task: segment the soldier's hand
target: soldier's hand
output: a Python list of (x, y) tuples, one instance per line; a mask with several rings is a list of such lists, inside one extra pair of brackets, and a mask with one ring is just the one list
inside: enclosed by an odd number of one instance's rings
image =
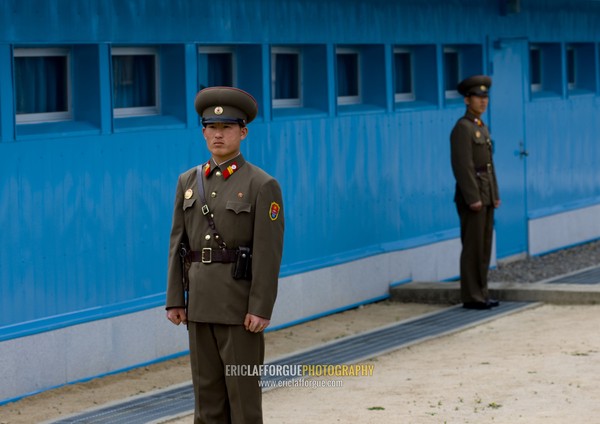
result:
[(474, 203), (473, 203), (469, 205), (470, 209), (473, 211), (477, 212), (481, 210), (483, 205), (481, 201), (479, 201)]
[(246, 330), (252, 332), (257, 333), (263, 331), (267, 328), (270, 323), (270, 320), (248, 313), (245, 318), (244, 325)]
[(499, 208), (501, 204), (501, 200), (499, 199), (494, 201), (494, 206), (495, 208)]
[(176, 325), (178, 325), (182, 323), (185, 324), (187, 323), (187, 319), (186, 312), (184, 308), (172, 308), (168, 310), (167, 311), (167, 319)]

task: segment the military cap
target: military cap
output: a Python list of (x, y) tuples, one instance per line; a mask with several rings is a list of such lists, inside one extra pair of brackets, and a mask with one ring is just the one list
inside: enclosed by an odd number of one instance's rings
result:
[(492, 80), (489, 76), (481, 75), (476, 75), (467, 78), (460, 82), (457, 87), (458, 92), (462, 95), (466, 97), (473, 95), (477, 96), (486, 97), (488, 96), (490, 88), (492, 84)]
[(226, 87), (216, 86), (203, 89), (197, 93), (195, 100), (195, 108), (198, 114), (202, 119), (202, 125), (206, 126), (207, 124), (220, 122), (235, 123), (244, 126), (252, 121), (256, 117), (258, 110), (257, 102), (250, 94), (242, 90), (232, 87)]

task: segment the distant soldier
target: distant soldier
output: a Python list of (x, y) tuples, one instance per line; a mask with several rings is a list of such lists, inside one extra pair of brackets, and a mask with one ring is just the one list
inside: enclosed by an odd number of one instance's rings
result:
[(491, 257), (493, 233), (494, 210), (500, 206), (500, 200), (492, 154), (492, 143), (488, 129), (481, 119), (482, 114), (486, 111), (489, 101), (489, 89), (492, 83), (489, 76), (472, 76), (459, 83), (458, 90), (463, 96), (467, 108), (465, 115), (458, 120), (451, 133), (451, 163), (456, 182), (455, 200), (460, 222), (462, 248), (460, 263), (461, 296), (464, 307), (470, 309), (489, 309), (499, 305), (498, 301), (490, 298), (488, 291), (488, 273)]
[[(228, 87), (210, 87), (200, 91), (195, 100), (196, 111), (202, 118), (203, 134), (212, 157), (209, 161), (180, 175), (177, 185), (170, 242), (167, 296), (167, 318), (175, 324), (187, 323), (189, 331), (190, 355), (195, 399), (195, 423), (262, 423), (262, 393), (258, 383), (259, 376), (228, 375), (227, 370), (239, 365), (252, 369), (264, 363), (264, 330), (269, 324), (276, 297), (283, 243), (284, 224), (282, 196), (278, 182), (262, 170), (246, 161), (240, 152), (241, 141), (249, 134), (247, 126), (257, 115), (257, 103), (251, 95), (239, 89)], [(187, 311), (183, 281), (188, 274), (189, 291)], [(184, 266), (180, 261), (180, 254), (185, 260)]]

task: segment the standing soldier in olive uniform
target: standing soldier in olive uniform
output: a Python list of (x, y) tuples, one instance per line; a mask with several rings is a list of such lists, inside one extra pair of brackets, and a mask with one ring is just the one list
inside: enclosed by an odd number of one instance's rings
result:
[(492, 143), (488, 129), (481, 119), (482, 114), (486, 111), (489, 101), (488, 94), (492, 79), (486, 76), (474, 76), (459, 82), (458, 91), (463, 96), (467, 109), (465, 115), (458, 120), (451, 133), (451, 163), (456, 182), (455, 201), (460, 220), (462, 249), (460, 260), (461, 297), (464, 307), (470, 309), (488, 309), (498, 306), (499, 302), (489, 297), (487, 279), (491, 257), (493, 233), (494, 210), (500, 206), (500, 201), (494, 165), (492, 158)]
[[(244, 91), (229, 87), (210, 87), (200, 91), (195, 100), (195, 109), (202, 118), (203, 134), (212, 157), (209, 161), (180, 175), (177, 184), (169, 253), (167, 299), (167, 318), (175, 324), (187, 323), (189, 332), (190, 356), (195, 397), (195, 423), (262, 423), (262, 398), (257, 376), (229, 376), (227, 370), (237, 365), (253, 368), (264, 363), (264, 330), (269, 324), (276, 297), (283, 243), (284, 224), (280, 186), (274, 178), (245, 160), (240, 151), (240, 143), (248, 134), (247, 124), (256, 117), (258, 109), (255, 99)], [(180, 261), (180, 243), (189, 244), (189, 293), (187, 297), (182, 284), (185, 272)]]

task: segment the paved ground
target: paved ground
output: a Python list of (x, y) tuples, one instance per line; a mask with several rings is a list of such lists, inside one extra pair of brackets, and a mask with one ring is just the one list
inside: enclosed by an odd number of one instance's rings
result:
[[(543, 305), (532, 309), (516, 313), (455, 334), (438, 338), (373, 359), (374, 373), (373, 377), (355, 377), (320, 379), (323, 385), (341, 381), (341, 387), (296, 387), (279, 389), (267, 392), (264, 397), (265, 424), (336, 423), (544, 423), (600, 423), (600, 380), (600, 338), (597, 333), (600, 322), (600, 306)], [(192, 423), (192, 416), (187, 416), (170, 422), (174, 424)], [(392, 312), (395, 307), (375, 306)]]

